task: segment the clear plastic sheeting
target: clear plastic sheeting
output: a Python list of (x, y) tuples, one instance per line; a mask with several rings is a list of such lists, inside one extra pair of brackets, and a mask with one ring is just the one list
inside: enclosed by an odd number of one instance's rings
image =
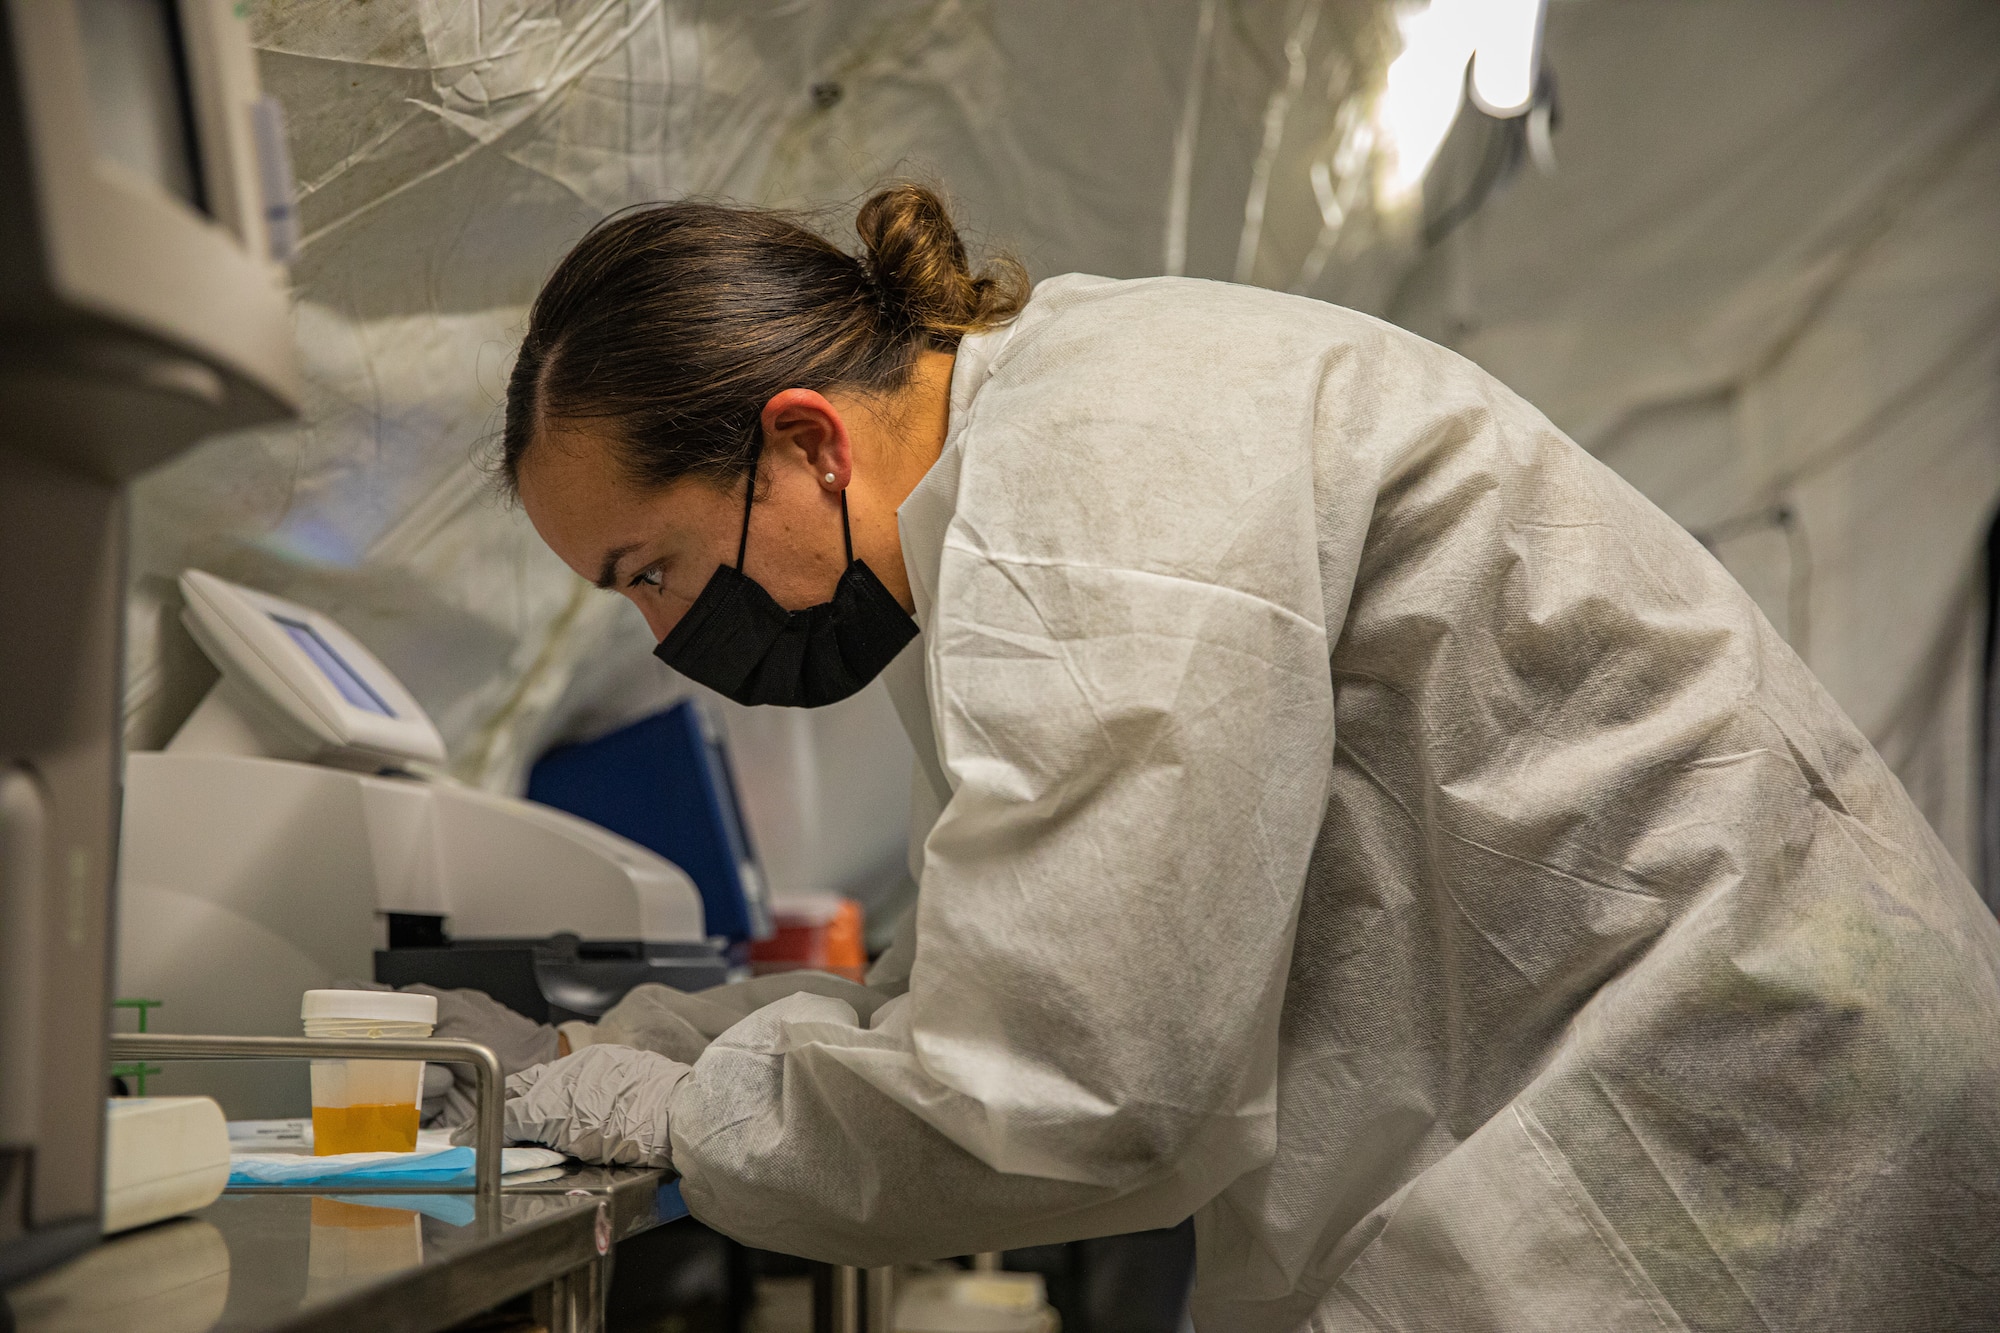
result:
[[(985, 232), (1022, 252), (1039, 274), (1084, 267), (1123, 275), (1177, 268), (1373, 304), (1409, 257), (1395, 219), (1370, 211), (1394, 126), (1368, 128), (1401, 36), (1383, 0), (1299, 0), (1231, 5), (1182, 0), (1141, 7), (957, 0), (850, 0), (833, 4), (382, 0), (367, 9), (322, 0), (257, 7), (265, 78), (287, 105), (308, 108), (312, 123), (294, 127), (309, 289), (337, 269), (344, 297), (421, 310), (528, 300), (551, 252), (601, 213), (640, 200), (699, 194), (794, 206), (850, 202), (887, 175), (906, 170), (941, 178)], [(1306, 264), (1329, 225), (1325, 189), (1344, 200), (1340, 264)], [(404, 238), (400, 256), (380, 246), (386, 234)]]

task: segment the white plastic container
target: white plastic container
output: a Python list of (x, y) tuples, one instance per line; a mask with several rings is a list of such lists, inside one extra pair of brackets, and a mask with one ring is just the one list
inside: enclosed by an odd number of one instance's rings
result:
[[(315, 1059), (311, 1063), (314, 1155), (386, 1151), (412, 1151), (416, 1147), (424, 1062), (403, 1060)], [(305, 1036), (356, 1039), (420, 1039), (430, 1036), (436, 1020), (436, 997), (387, 991), (310, 990), (304, 993), (301, 1010)]]
[(222, 1109), (214, 1100), (204, 1097), (137, 1097), (109, 1099), (106, 1131), (103, 1230), (110, 1235), (205, 1207), (221, 1195), (230, 1172), (230, 1141)]
[(919, 1273), (900, 1281), (895, 1307), (894, 1333), (1057, 1333), (1061, 1320), (1047, 1304), (1043, 1278), (1037, 1274), (1006, 1272)]

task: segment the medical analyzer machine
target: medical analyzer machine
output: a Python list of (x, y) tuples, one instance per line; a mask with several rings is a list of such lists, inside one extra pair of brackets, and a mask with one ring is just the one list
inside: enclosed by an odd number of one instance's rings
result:
[[(594, 1016), (642, 980), (696, 990), (726, 980), (726, 967), (707, 934), (700, 892), (675, 864), (596, 825), (546, 806), (470, 788), (440, 773), (445, 748), (431, 720), (394, 674), (328, 615), (193, 569), (181, 575), (185, 625), (222, 675), (163, 752), (135, 752), (127, 758), (121, 882), (119, 989), (163, 1001), (162, 1018), (176, 1030), (226, 1034), (284, 1034), (296, 1027), (300, 992), (379, 974), (398, 946), (420, 950), (434, 967), (383, 979), (477, 986), (535, 1017)], [(296, 1077), (247, 1063), (206, 1072), (202, 1080), (236, 1116), (295, 1114)], [(541, 994), (544, 1010), (492, 980), (513, 962), (526, 973), (514, 979)]]

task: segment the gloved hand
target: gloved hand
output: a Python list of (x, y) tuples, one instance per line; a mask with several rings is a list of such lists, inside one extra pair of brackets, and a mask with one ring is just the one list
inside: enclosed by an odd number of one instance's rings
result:
[[(442, 990), (422, 983), (400, 988), (406, 992), (434, 995), (439, 1003), (434, 1037), (470, 1041), (486, 1045), (498, 1055), (503, 1074), (511, 1075), (556, 1059), (558, 1039), (555, 1027), (535, 1022), (475, 989)], [(453, 1126), (471, 1123), (475, 1104), (475, 1076), (470, 1065), (429, 1065), (427, 1071), (424, 1122), (430, 1125)], [(448, 1070), (452, 1082), (433, 1098), (430, 1070)]]
[(639, 984), (595, 1023), (566, 1022), (561, 1029), (573, 1052), (599, 1042), (655, 1052), (690, 1066), (713, 1039), (758, 1008), (800, 992), (825, 995), (851, 1004), (864, 1025), (887, 996), (831, 974), (803, 970), (775, 974), (688, 994), (656, 983)]
[[(391, 990), (434, 996), (439, 1004), (433, 1037), (472, 1041), (488, 1046), (498, 1056), (504, 1076), (556, 1059), (559, 1037), (554, 1026), (538, 1023), (474, 989), (445, 990), (421, 983), (395, 988), (380, 983), (344, 980), (336, 984), (342, 989)], [(470, 1066), (430, 1063), (425, 1066), (421, 1122), (428, 1127), (453, 1127), (471, 1122), (475, 1104), (475, 1076)]]
[[(505, 1135), (509, 1142), (541, 1143), (587, 1161), (604, 1164), (660, 1166), (671, 1165), (668, 1119), (668, 1097), (690, 1067), (652, 1052), (598, 1043), (567, 1057), (511, 1075), (506, 1084)], [(470, 1125), (456, 1132), (454, 1143), (471, 1143)]]

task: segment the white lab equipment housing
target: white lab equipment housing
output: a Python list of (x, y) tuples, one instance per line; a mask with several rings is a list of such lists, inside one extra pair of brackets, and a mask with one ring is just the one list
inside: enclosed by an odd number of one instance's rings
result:
[[(304, 607), (190, 570), (182, 578), (188, 626), (223, 676), (165, 752), (134, 752), (126, 763), (118, 958), (120, 993), (161, 1000), (163, 1028), (203, 1033), (292, 1033), (301, 991), (370, 976), (389, 913), (444, 919), (454, 940), (535, 940), (567, 932), (585, 941), (629, 941), (641, 957), (687, 958), (708, 952), (700, 894), (685, 873), (651, 851), (568, 814), (536, 804), (389, 769), (392, 764), (441, 761), (444, 751), (428, 718), (392, 673), (330, 618)], [(222, 1094), (233, 1115), (286, 1113), (296, 1090), (249, 1066), (206, 1072), (202, 1084)]]
[(172, 740), (171, 750), (232, 753), (333, 763), (371, 771), (412, 762), (443, 763), (446, 749), (433, 724), (393, 674), (331, 618), (299, 605), (189, 569), (179, 580), (186, 602), (185, 626), (224, 675)]
[(3, 1286), (94, 1241), (109, 1198), (113, 1222), (159, 1216), (163, 1195), (134, 1212), (130, 1157), (104, 1152), (105, 1003), (118, 792), (120, 668), (128, 482), (204, 436), (289, 416), (300, 393), (284, 272), (296, 235), (285, 135), (276, 102), (261, 95), (243, 7), (226, 0), (6, 0), (0, 7), (0, 410), (0, 602), (10, 617), (0, 647), (0, 971), (0, 1279)]

